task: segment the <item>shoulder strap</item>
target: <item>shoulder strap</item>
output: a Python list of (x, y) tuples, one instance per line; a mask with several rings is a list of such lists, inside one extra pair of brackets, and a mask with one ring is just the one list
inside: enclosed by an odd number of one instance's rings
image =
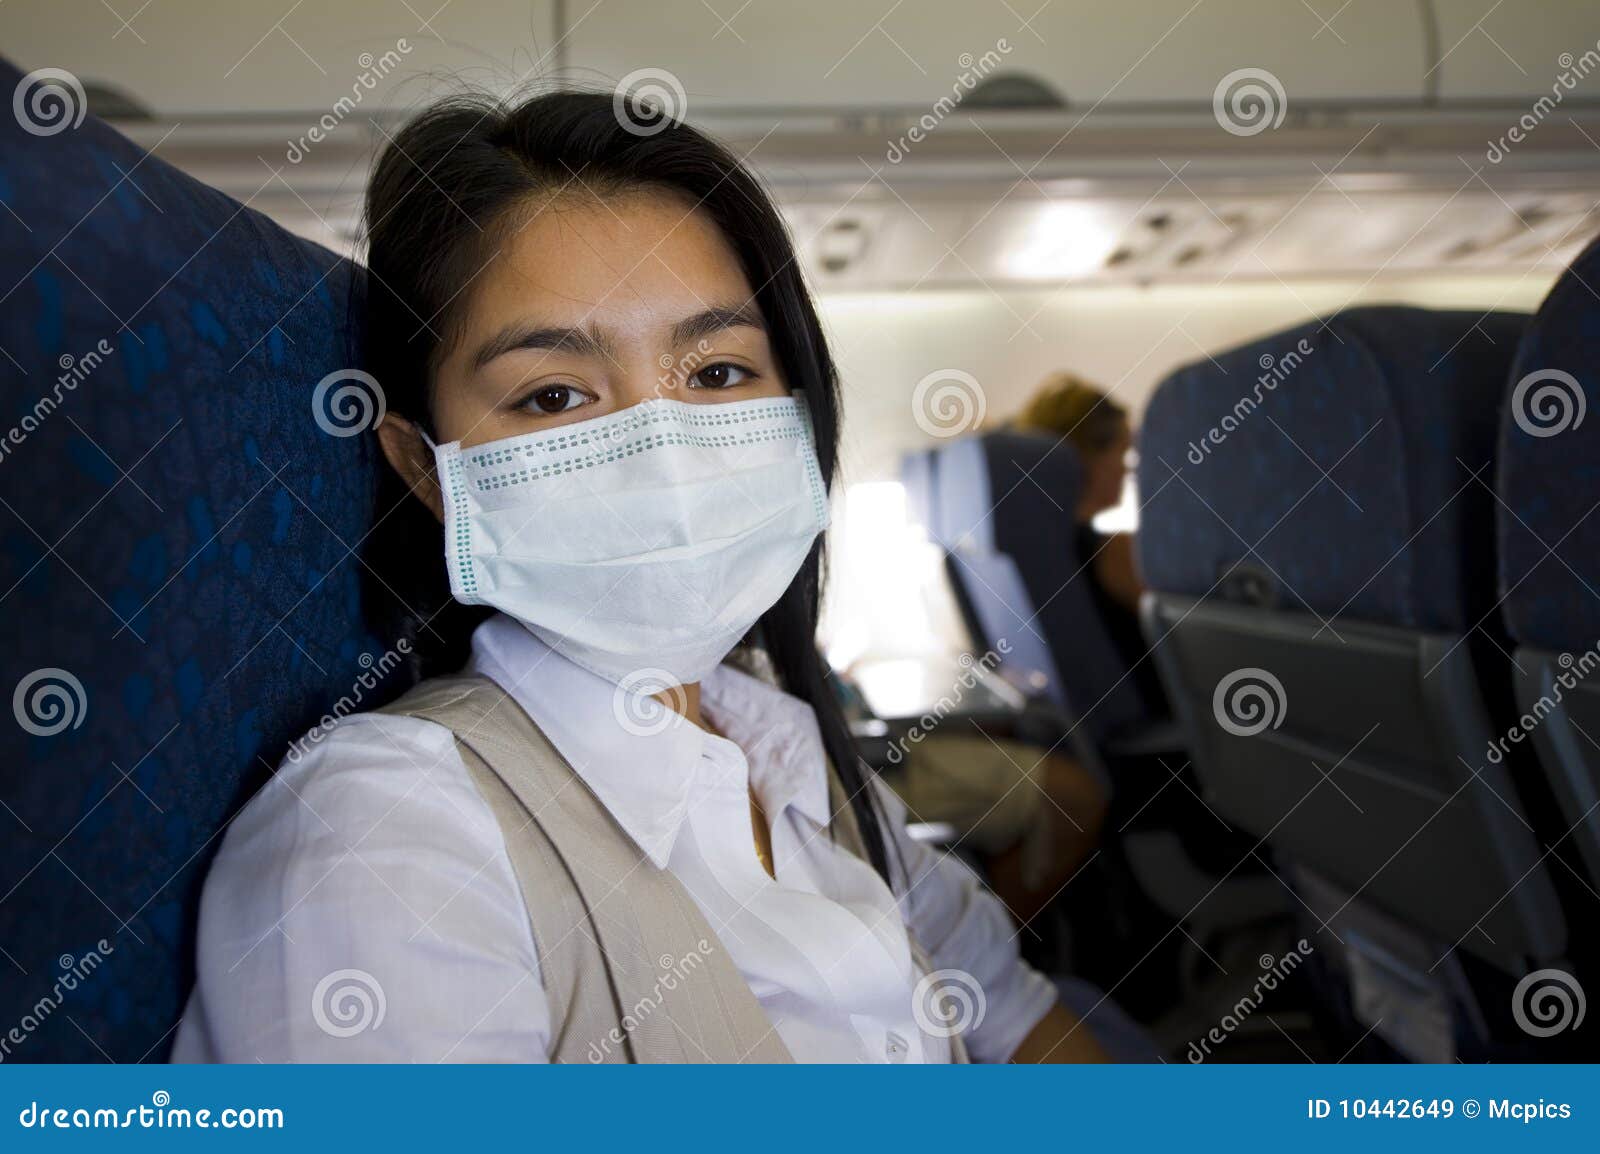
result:
[(646, 857), (517, 703), (486, 677), (463, 676), (430, 680), (412, 690), (385, 711), (427, 718), (452, 730), (470, 771), (498, 819), (530, 916), (552, 1018), (552, 1055), (560, 1061), (721, 1062), (782, 1062), (791, 1060), (744, 978), (678, 880)]

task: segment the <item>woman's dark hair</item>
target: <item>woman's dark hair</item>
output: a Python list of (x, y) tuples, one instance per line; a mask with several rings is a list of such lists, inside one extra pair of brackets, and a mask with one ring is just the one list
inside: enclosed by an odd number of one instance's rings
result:
[[(831, 486), (837, 460), (839, 402), (836, 370), (782, 219), (755, 177), (726, 149), (687, 125), (665, 121), (654, 106), (615, 103), (612, 94), (558, 91), (511, 104), (484, 97), (457, 97), (437, 104), (405, 125), (381, 152), (366, 195), (365, 365), (382, 387), (388, 408), (434, 432), (430, 416), (431, 377), (458, 331), (474, 278), (518, 224), (529, 205), (563, 191), (603, 197), (657, 189), (683, 198), (716, 225), (736, 253), (767, 325), (770, 344), (790, 386), (805, 391), (824, 482)], [(408, 640), (416, 659), (415, 675), (428, 676), (458, 670), (468, 657), (470, 631), (488, 612), (452, 602), (445, 566), (442, 527), (392, 470), (383, 468), (373, 533), (368, 537), (367, 591), (375, 630), (390, 641)], [(851, 800), (871, 864), (890, 880), (883, 830), (877, 806), (815, 643), (823, 554), (820, 537), (794, 580), (756, 628), (783, 686), (815, 710), (825, 747)]]

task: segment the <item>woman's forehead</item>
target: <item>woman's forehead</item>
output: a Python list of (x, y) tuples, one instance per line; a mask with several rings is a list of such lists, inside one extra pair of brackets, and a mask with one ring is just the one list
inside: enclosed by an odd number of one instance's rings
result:
[(709, 217), (681, 196), (643, 191), (618, 197), (563, 197), (542, 205), (511, 228), (481, 272), (468, 311), (468, 330), (484, 329), (535, 315), (542, 323), (609, 328), (632, 332), (666, 323), (719, 302), (748, 299), (752, 292), (735, 251)]

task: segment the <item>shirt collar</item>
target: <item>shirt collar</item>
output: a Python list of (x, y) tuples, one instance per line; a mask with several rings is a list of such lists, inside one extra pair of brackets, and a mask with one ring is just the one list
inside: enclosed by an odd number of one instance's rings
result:
[(771, 820), (791, 805), (818, 826), (827, 826), (830, 816), (825, 751), (814, 711), (809, 705), (772, 684), (724, 662), (701, 685), (701, 709), (708, 720), (744, 752), (749, 763), (752, 784)]
[(488, 677), (503, 689), (530, 717), (631, 838), (659, 868), (665, 868), (685, 816), (707, 734), (699, 728), (654, 700), (640, 698), (572, 662), (508, 615), (497, 613), (474, 630), (469, 670)]
[[(712, 736), (657, 702), (632, 695), (574, 663), (506, 614), (496, 613), (474, 631), (469, 670), (490, 678), (521, 706), (631, 838), (658, 868), (665, 869), (687, 814), (691, 794)], [(828, 825), (831, 814), (821, 734), (811, 706), (767, 682), (724, 663), (706, 677), (701, 686), (701, 706), (708, 720), (744, 753), (753, 787), (771, 821), (790, 805), (819, 827)]]

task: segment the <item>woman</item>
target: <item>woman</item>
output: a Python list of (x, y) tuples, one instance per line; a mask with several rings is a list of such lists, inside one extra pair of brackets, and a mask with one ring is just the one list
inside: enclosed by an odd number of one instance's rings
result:
[[(602, 95), (556, 92), (509, 108), (474, 99), (439, 105), (403, 129), (380, 157), (369, 191), (368, 367), (384, 386), (389, 411), (377, 433), (386, 459), (417, 501), (379, 511), (383, 533), (419, 512), (425, 524), (405, 526), (404, 564), (377, 575), (413, 619), (407, 635), (436, 668), (467, 655), (458, 673), (430, 678), (386, 710), (348, 718), (286, 763), (232, 824), (204, 890), (197, 985), (175, 1047), (177, 1060), (814, 1061), (1099, 1060), (1101, 1053), (1043, 978), (1020, 963), (1006, 913), (959, 865), (904, 836), (904, 809), (859, 767), (814, 646), (823, 527), (838, 430), (834, 367), (780, 218), (756, 181), (730, 154), (698, 133)], [(411, 597), (446, 577), (457, 602), (494, 609), (466, 640), (452, 634), (460, 615)], [(776, 673), (771, 682), (720, 663), (747, 634), (760, 641)]]
[(1129, 453), (1134, 443), (1128, 413), (1101, 390), (1066, 372), (1045, 381), (1014, 422), (1019, 429), (1047, 434), (1071, 442), (1083, 471), (1079, 497), (1073, 512), (1077, 556), (1089, 567), (1091, 591), (1103, 623), (1130, 669), (1147, 702), (1156, 710), (1165, 710), (1165, 695), (1152, 663), (1143, 659), (1147, 651), (1137, 617), (1144, 586), (1137, 567), (1133, 533), (1102, 534), (1092, 526), (1095, 516), (1120, 504)]

